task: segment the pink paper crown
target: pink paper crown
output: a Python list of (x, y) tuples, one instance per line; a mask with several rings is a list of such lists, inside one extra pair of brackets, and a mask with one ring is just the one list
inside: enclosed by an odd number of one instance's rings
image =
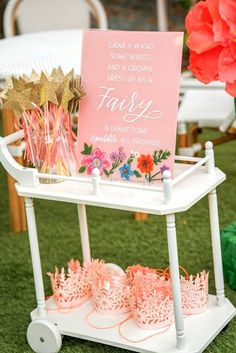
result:
[(159, 274), (156, 270), (138, 265), (136, 266), (132, 266), (127, 269), (127, 279), (129, 286), (127, 291), (131, 309), (137, 325), (142, 328), (154, 330), (168, 325), (172, 323), (174, 318), (173, 311), (173, 302), (171, 292), (170, 278), (168, 280), (164, 274)]
[(103, 277), (98, 278), (95, 282), (92, 288), (93, 295), (94, 305), (95, 310), (101, 313), (106, 314), (121, 314), (129, 312), (130, 308), (127, 296), (126, 287), (127, 287), (125, 275), (117, 272), (116, 271), (112, 271), (108, 268), (106, 268), (106, 272), (103, 273)]
[(186, 314), (195, 314), (200, 313), (204, 311), (208, 308), (208, 283), (209, 273), (202, 271), (195, 276), (183, 277), (181, 276), (180, 282), (181, 286), (182, 301), (183, 313)]
[(72, 308), (77, 306), (81, 304), (86, 300), (92, 295), (92, 288), (91, 286), (94, 278), (98, 278), (102, 271), (104, 264), (102, 261), (94, 260), (89, 263), (85, 263), (84, 266), (81, 266), (79, 261), (71, 259), (68, 263), (68, 272), (66, 273), (63, 267), (60, 272), (56, 267), (55, 273), (48, 273), (50, 278), (53, 292), (53, 296), (58, 308)]

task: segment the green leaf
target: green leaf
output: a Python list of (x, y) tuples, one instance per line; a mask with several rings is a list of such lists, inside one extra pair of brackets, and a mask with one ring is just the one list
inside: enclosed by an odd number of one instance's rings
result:
[(153, 156), (153, 161), (156, 166), (158, 163), (157, 151), (154, 151)]
[(109, 172), (105, 169), (103, 170), (106, 176), (109, 177)]
[(138, 170), (135, 170), (133, 171), (135, 176), (138, 178), (142, 177), (142, 176), (139, 172)]
[(81, 166), (79, 170), (79, 173), (84, 173), (86, 170), (86, 166)]
[(158, 151), (160, 152), (154, 151), (153, 158), (154, 164), (156, 165), (164, 160), (169, 159), (167, 158), (171, 155), (170, 151), (166, 150), (162, 150)]
[(129, 158), (127, 162), (127, 164), (131, 164), (133, 162), (133, 158)]
[(165, 160), (171, 155), (170, 151), (166, 150), (164, 151), (163, 152), (161, 157), (163, 157), (160, 159)]
[(90, 155), (92, 152), (92, 145), (89, 146), (87, 143), (84, 143), (84, 149), (81, 153), (81, 154), (86, 155)]

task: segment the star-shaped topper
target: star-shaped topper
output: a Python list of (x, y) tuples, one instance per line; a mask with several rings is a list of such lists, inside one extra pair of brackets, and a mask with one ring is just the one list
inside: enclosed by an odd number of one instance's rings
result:
[(39, 84), (41, 85), (40, 92), (40, 105), (42, 105), (47, 102), (51, 102), (57, 105), (58, 105), (58, 101), (56, 93), (56, 89), (58, 88), (59, 84), (58, 82), (55, 82), (49, 79), (44, 72), (42, 72), (40, 78)]
[(33, 83), (28, 82), (24, 79), (21, 76), (19, 79), (13, 75), (14, 76), (11, 76), (12, 87), (15, 91), (19, 92), (25, 90), (25, 89), (30, 87), (31, 86), (32, 88)]
[(18, 78), (14, 76), (11, 76), (11, 85), (12, 89), (18, 92), (21, 92), (29, 88), (31, 88), (30, 101), (35, 104), (38, 105), (40, 101), (39, 96), (39, 85), (35, 84), (31, 79), (31, 78), (25, 75), (23, 75)]
[(70, 81), (70, 88), (74, 95), (74, 96), (73, 100), (70, 101), (69, 108), (71, 112), (74, 112), (78, 110), (79, 102), (81, 99), (86, 93), (81, 86), (81, 79), (79, 75), (74, 75), (74, 76)]
[(13, 111), (15, 116), (18, 117), (25, 111), (28, 110), (35, 109), (35, 105), (32, 103), (30, 98), (31, 94), (31, 88), (27, 88), (26, 90), (20, 91), (19, 92), (13, 89), (8, 90), (7, 95), (7, 99), (5, 103), (3, 105), (3, 109), (9, 109)]
[(62, 85), (63, 85), (63, 90), (60, 99), (59, 103), (64, 109), (66, 112), (68, 109), (68, 105), (70, 101), (74, 98), (74, 95), (70, 89), (69, 85), (69, 81), (70, 80), (66, 79), (65, 80)]
[(63, 72), (63, 71), (60, 66), (58, 68), (54, 68), (52, 71), (51, 75), (50, 76), (54, 81), (58, 81), (60, 82), (64, 80), (65, 76)]
[(0, 94), (0, 100), (3, 109), (12, 109), (17, 116), (21, 115), (23, 111), (37, 108), (52, 103), (58, 106), (62, 106), (65, 111), (71, 112), (77, 111), (78, 107), (79, 101), (85, 94), (85, 92), (81, 86), (80, 76), (76, 75), (75, 74), (73, 69), (65, 75), (60, 67), (52, 70), (51, 76), (44, 71), (39, 75), (34, 70), (30, 76), (23, 75), (19, 77), (12, 76), (7, 79), (5, 89)]

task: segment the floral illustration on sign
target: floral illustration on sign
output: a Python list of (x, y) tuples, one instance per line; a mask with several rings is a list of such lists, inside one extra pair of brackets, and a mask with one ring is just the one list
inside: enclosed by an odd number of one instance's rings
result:
[(138, 170), (139, 168), (141, 172), (147, 174), (154, 170), (154, 163), (152, 158), (151, 155), (144, 155), (142, 154), (138, 159), (138, 166), (137, 164)]
[(121, 177), (127, 180), (129, 180), (130, 177), (134, 175), (134, 171), (131, 170), (131, 164), (126, 164), (126, 163), (120, 168), (119, 169)]
[(128, 158), (123, 147), (119, 147), (117, 151), (112, 151), (108, 157), (106, 152), (103, 152), (98, 148), (93, 149), (93, 146), (86, 143), (84, 143), (84, 150), (80, 153), (85, 156), (81, 161), (81, 166), (79, 169), (79, 173), (83, 173), (87, 171), (87, 174), (91, 175), (94, 168), (99, 168), (101, 176), (104, 173), (107, 177), (111, 177), (118, 169), (121, 178), (129, 181), (131, 177), (140, 178), (144, 177), (145, 181), (150, 183), (154, 181), (162, 181), (164, 171), (170, 169), (165, 164), (161, 165), (159, 169), (155, 170), (156, 166), (168, 159), (171, 154), (168, 150), (155, 150), (152, 155), (150, 154), (141, 154), (136, 151), (131, 151)]
[(106, 159), (106, 154), (105, 152), (101, 152), (100, 149), (97, 148), (92, 151), (92, 146), (88, 146), (86, 143), (84, 146), (84, 151), (82, 151), (82, 154), (87, 155), (87, 156), (83, 158), (81, 162), (82, 166), (80, 168), (79, 172), (82, 173), (87, 169), (87, 174), (91, 175), (94, 168), (98, 168), (100, 170), (100, 174), (102, 175), (105, 169), (109, 167), (110, 166), (110, 162)]
[(121, 146), (118, 150), (118, 152), (113, 152), (110, 154), (110, 158), (112, 163), (110, 170), (104, 170), (104, 172), (106, 175), (108, 177), (113, 174), (115, 170), (119, 167), (126, 158), (126, 154), (123, 152), (123, 148)]
[(148, 154), (148, 155), (141, 154), (137, 161), (138, 163), (137, 167), (144, 176), (146, 181), (148, 182), (159, 181), (163, 179), (162, 175), (163, 175), (164, 171), (169, 169), (165, 164), (160, 167), (160, 170), (152, 174), (152, 173), (157, 165), (161, 163), (163, 161), (168, 159), (171, 153), (169, 151), (165, 150), (162, 150), (158, 151), (154, 151), (153, 155)]

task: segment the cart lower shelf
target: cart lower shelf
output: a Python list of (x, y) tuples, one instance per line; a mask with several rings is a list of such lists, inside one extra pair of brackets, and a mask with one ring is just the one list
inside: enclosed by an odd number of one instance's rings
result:
[[(131, 341), (123, 339), (119, 333), (118, 326), (111, 329), (97, 329), (92, 327), (86, 319), (86, 315), (92, 310), (92, 301), (88, 300), (78, 308), (72, 309), (66, 312), (62, 312), (55, 310), (48, 310), (48, 320), (56, 324), (59, 329), (61, 334), (101, 343), (143, 353), (172, 353), (181, 352), (176, 347), (176, 339), (175, 326), (173, 323), (168, 330), (162, 333), (163, 329), (160, 329), (160, 334), (156, 335), (151, 338), (145, 339), (159, 331), (145, 330), (137, 327), (133, 319), (126, 321), (122, 326), (122, 333)], [(202, 352), (210, 343), (215, 337), (227, 324), (235, 314), (235, 308), (227, 298), (224, 305), (220, 306), (216, 306), (216, 297), (210, 294), (209, 299), (209, 309), (203, 313), (189, 316), (185, 318), (185, 332), (187, 345), (183, 352), (192, 353)], [(94, 312), (89, 319), (95, 326), (104, 327), (108, 327), (120, 322), (128, 316), (127, 314), (117, 315), (106, 315), (98, 314)], [(47, 308), (52, 308), (54, 305), (52, 298), (47, 301)], [(32, 320), (38, 319), (36, 308), (31, 314)], [(136, 341), (144, 339), (142, 342), (136, 343), (129, 342)]]

